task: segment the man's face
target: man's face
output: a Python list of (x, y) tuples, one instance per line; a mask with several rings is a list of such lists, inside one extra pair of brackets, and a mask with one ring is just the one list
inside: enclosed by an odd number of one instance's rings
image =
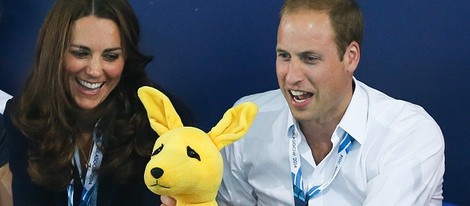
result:
[(346, 50), (342, 62), (340, 60), (332, 29), (327, 12), (307, 11), (299, 11), (293, 13), (284, 15), (281, 19), (278, 29), (277, 50), (276, 71), (279, 85), (282, 92), (286, 99), (295, 119), (301, 122), (315, 121), (319, 122), (328, 118), (341, 118), (352, 96), (352, 74), (357, 65), (358, 59), (355, 65), (351, 64), (351, 57), (355, 57), (354, 54), (359, 55), (359, 46), (355, 43), (351, 43)]

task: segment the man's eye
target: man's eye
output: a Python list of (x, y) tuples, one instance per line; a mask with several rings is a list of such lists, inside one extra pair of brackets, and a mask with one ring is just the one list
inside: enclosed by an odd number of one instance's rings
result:
[(88, 51), (78, 50), (72, 50), (71, 53), (74, 57), (81, 59), (82, 59), (86, 58), (89, 54), (89, 52)]
[(110, 62), (114, 61), (118, 59), (120, 55), (119, 54), (111, 53), (107, 53), (109, 54), (104, 54), (103, 57), (105, 60)]
[(286, 53), (278, 53), (277, 55), (278, 59), (285, 61), (288, 61), (290, 59), (290, 55)]
[(310, 64), (317, 64), (320, 59), (319, 57), (315, 56), (304, 56), (302, 59), (305, 63)]

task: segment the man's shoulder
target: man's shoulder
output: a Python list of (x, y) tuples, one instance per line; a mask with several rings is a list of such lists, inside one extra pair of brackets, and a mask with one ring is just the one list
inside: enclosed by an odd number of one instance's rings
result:
[(260, 108), (258, 109), (281, 108), (287, 105), (285, 100), (284, 97), (279, 89), (274, 89), (276, 90), (271, 90), (263, 92), (253, 94), (245, 96), (239, 99), (235, 104), (236, 105), (245, 102), (252, 102), (256, 104)]
[(434, 128), (438, 134), (440, 129), (438, 124), (428, 112), (421, 106), (406, 100), (398, 99), (390, 96), (380, 91), (364, 85), (363, 87), (366, 91), (368, 99), (367, 103), (369, 104), (368, 115), (369, 121), (373, 120), (383, 126), (395, 131), (407, 132), (421, 130), (431, 130)]
[(423, 107), (415, 103), (405, 100), (392, 97), (376, 89), (364, 85), (364, 87), (367, 93), (368, 98), (368, 104), (370, 105), (371, 109), (370, 113), (378, 115), (382, 117), (397, 118), (409, 119), (412, 118), (432, 119), (432, 118)]

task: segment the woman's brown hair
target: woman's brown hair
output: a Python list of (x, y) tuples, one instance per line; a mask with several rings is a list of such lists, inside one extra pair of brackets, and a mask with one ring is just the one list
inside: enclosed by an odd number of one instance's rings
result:
[(82, 110), (78, 107), (70, 95), (66, 72), (64, 68), (64, 56), (71, 40), (71, 29), (75, 21), (83, 17), (93, 15), (99, 18), (111, 19), (116, 24), (120, 31), (121, 42), (126, 59), (122, 76), (118, 85), (109, 95), (97, 112), (97, 116), (101, 119), (98, 130), (103, 136), (103, 143), (102, 148), (104, 158), (99, 171), (101, 175), (119, 182), (125, 182), (133, 178), (140, 178), (151, 151), (154, 142), (157, 136), (149, 127), (146, 112), (137, 96), (137, 89), (144, 85), (154, 86), (145, 73), (145, 66), (153, 59), (142, 54), (138, 47), (140, 31), (139, 25), (133, 10), (126, 0), (57, 0), (48, 14), (41, 28), (36, 47), (35, 63), (17, 100), (12, 115), (12, 119), (14, 123), (28, 139), (30, 143), (28, 150), (28, 171), (33, 181), (38, 184), (50, 189), (59, 190), (64, 189), (70, 181), (72, 176), (72, 157), (78, 142), (79, 133), (83, 132), (77, 126), (77, 117)]

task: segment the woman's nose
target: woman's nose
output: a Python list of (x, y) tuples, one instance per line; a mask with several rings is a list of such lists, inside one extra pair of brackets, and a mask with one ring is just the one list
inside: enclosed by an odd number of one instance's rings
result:
[(92, 57), (90, 60), (88, 67), (87, 65), (86, 73), (91, 76), (96, 77), (102, 75), (103, 71), (103, 67), (102, 62), (100, 57)]

